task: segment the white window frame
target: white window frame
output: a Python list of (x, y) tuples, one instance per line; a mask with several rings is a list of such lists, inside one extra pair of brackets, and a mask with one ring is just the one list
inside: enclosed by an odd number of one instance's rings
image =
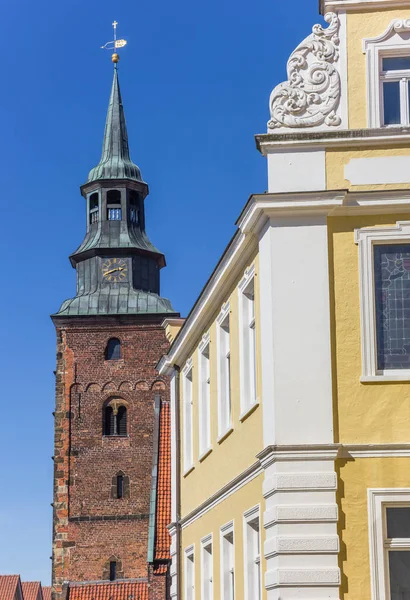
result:
[(198, 387), (199, 431), (199, 461), (203, 460), (212, 450), (211, 441), (211, 402), (210, 379), (211, 375), (210, 352), (210, 335), (208, 332), (202, 339), (198, 349)]
[[(220, 528), (220, 596), (221, 600), (235, 600), (236, 587), (235, 564), (235, 544), (234, 525), (234, 521), (232, 520)], [(229, 570), (233, 587), (227, 595), (225, 592), (224, 577)], [(233, 554), (229, 558), (230, 564), (227, 565), (224, 555), (225, 542), (231, 544), (230, 550)], [(229, 541), (228, 537), (232, 537), (232, 542)]]
[[(217, 320), (217, 386), (218, 408), (218, 442), (222, 442), (229, 433), (233, 431), (232, 422), (232, 404), (231, 381), (231, 366), (230, 362), (231, 348), (231, 326), (230, 303), (226, 302), (223, 306)], [(229, 333), (225, 332), (224, 330), (227, 320), (229, 324)], [(228, 342), (228, 348), (226, 348), (226, 339)]]
[[(184, 567), (185, 571), (184, 576), (184, 598), (189, 600), (189, 594), (190, 592), (189, 587), (191, 587), (192, 596), (191, 596), (193, 600), (196, 598), (195, 579), (195, 545), (193, 544), (185, 549), (184, 554)], [(192, 582), (188, 580), (189, 567), (188, 566), (190, 560), (192, 564)]]
[(183, 431), (184, 467), (184, 473), (187, 474), (191, 471), (194, 465), (193, 454), (193, 369), (192, 358), (186, 364), (182, 372), (183, 378)]
[[(213, 543), (213, 537), (211, 533), (205, 537), (201, 539), (201, 600), (213, 600)], [(209, 573), (206, 573), (206, 567), (205, 563), (206, 553), (210, 556), (210, 566)], [(210, 585), (208, 590), (209, 592), (207, 595), (206, 582), (205, 577), (208, 576)], [(209, 548), (211, 548), (211, 552), (209, 552)]]
[(379, 370), (377, 366), (377, 353), (376, 318), (374, 276), (374, 246), (389, 244), (410, 244), (410, 221), (402, 221), (391, 227), (376, 227), (355, 229), (355, 241), (359, 248), (360, 307), (361, 319), (362, 372), (361, 382), (386, 381), (410, 381), (410, 370), (403, 369), (397, 370)]
[[(386, 529), (385, 508), (392, 507), (410, 506), (410, 488), (383, 488), (381, 489), (368, 489), (368, 496), (369, 530), (370, 553), (371, 585), (372, 600), (390, 600), (388, 557), (388, 549), (394, 547), (386, 541)], [(398, 539), (394, 546), (404, 548)], [(407, 546), (410, 542), (407, 538), (406, 542)]]
[[(245, 600), (261, 600), (262, 596), (262, 583), (261, 560), (261, 548), (262, 546), (260, 508), (260, 504), (246, 511), (243, 515), (243, 536), (244, 550), (243, 554), (244, 560), (244, 596)], [(258, 534), (259, 542), (256, 554), (250, 558), (254, 563), (254, 570), (253, 574), (254, 580), (251, 591), (250, 589), (251, 585), (249, 581), (249, 557), (250, 550), (249, 529), (252, 528), (256, 532), (252, 526), (257, 523), (258, 529)]]
[[(239, 343), (240, 365), (240, 403), (241, 409), (240, 420), (244, 420), (254, 409), (259, 403), (257, 392), (257, 351), (255, 287), (256, 289), (255, 268), (253, 264), (245, 273), (238, 287), (239, 313)], [(250, 315), (251, 300), (247, 297), (252, 287), (253, 289), (253, 315)]]
[[(410, 55), (408, 40), (404, 38), (400, 35), (401, 32), (410, 30), (410, 19), (394, 19), (383, 34), (374, 38), (367, 38), (363, 40), (363, 51), (366, 55), (367, 67), (367, 94), (368, 116), (368, 125), (370, 128), (406, 126), (406, 123), (393, 125), (384, 126), (383, 88), (382, 59), (386, 57), (397, 57), (405, 55)], [(407, 107), (404, 107), (403, 102), (404, 87), (402, 84), (401, 97), (401, 107), (403, 111), (403, 115), (408, 125), (407, 118), (410, 118)], [(400, 72), (396, 71), (396, 77)]]

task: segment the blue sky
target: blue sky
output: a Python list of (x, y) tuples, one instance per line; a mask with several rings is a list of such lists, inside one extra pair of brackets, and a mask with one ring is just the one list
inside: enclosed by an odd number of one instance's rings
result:
[(0, 573), (21, 573), (24, 580), (41, 579), (47, 586), (50, 582), (52, 475), (55, 345), (55, 332), (49, 316), (75, 291), (75, 274), (66, 258), (83, 240), (86, 208), (78, 189), (100, 157), (102, 136), (112, 76), (110, 53), (99, 48), (112, 37), (111, 23), (115, 18), (119, 23), (118, 35), (128, 39), (120, 64), (120, 79), (132, 154), (151, 190), (147, 204), (147, 229), (152, 242), (166, 254), (168, 266), (162, 273), (162, 294), (171, 299), (175, 308), (186, 315), (233, 233), (235, 221), (250, 194), (266, 190), (266, 161), (255, 149), (254, 134), (266, 131), (269, 95), (272, 87), (285, 78), (287, 57), (318, 20), (317, 0), (294, 0), (291, 5), (283, 0), (210, 0), (200, 3), (189, 0), (166, 1), (48, 0), (13, 0), (2, 5), (3, 92), (0, 96), (1, 131), (0, 158), (1, 187), (0, 252), (1, 377), (0, 496)]

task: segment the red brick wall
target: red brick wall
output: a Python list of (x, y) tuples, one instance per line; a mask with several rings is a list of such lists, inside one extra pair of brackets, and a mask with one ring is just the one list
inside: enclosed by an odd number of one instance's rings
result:
[[(91, 323), (85, 319), (61, 324), (57, 321), (57, 361), (56, 384), (53, 570), (53, 584), (58, 598), (64, 581), (94, 581), (104, 579), (110, 558), (115, 557), (121, 561), (123, 576), (127, 578), (147, 577), (148, 522), (153, 450), (154, 410), (154, 396), (159, 393), (163, 399), (169, 397), (168, 381), (158, 377), (155, 367), (159, 359), (169, 349), (160, 318), (155, 322), (120, 323), (120, 319), (95, 320)], [(127, 404), (127, 438), (103, 437), (103, 405), (112, 397), (122, 398)], [(130, 480), (130, 498), (115, 499), (111, 494), (112, 478), (121, 470)], [(122, 359), (118, 361), (106, 361), (104, 352), (107, 342), (112, 336), (121, 339)]]

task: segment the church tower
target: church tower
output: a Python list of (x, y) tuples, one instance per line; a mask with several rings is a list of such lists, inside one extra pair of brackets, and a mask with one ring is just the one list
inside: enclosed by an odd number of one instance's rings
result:
[(58, 312), (52, 316), (57, 331), (57, 347), (53, 527), (53, 589), (55, 600), (80, 596), (77, 590), (90, 585), (124, 586), (132, 596), (165, 600), (169, 550), (169, 540), (166, 527), (170, 520), (169, 459), (169, 387), (167, 379), (159, 377), (155, 369), (157, 363), (169, 346), (162, 324), (164, 320), (178, 317), (168, 300), (160, 296), (160, 271), (165, 265), (164, 255), (152, 244), (146, 232), (145, 206), (148, 188), (137, 165), (130, 158), (126, 125), (116, 62), (118, 55), (113, 54), (114, 72), (105, 128), (101, 160), (90, 172), (81, 192), (86, 202), (86, 235), (80, 246), (69, 258), (76, 271), (77, 289), (74, 297), (64, 302)]

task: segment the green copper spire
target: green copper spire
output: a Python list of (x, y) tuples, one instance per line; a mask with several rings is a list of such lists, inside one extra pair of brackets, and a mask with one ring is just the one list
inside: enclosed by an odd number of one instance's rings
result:
[(128, 137), (118, 77), (117, 67), (115, 64), (112, 87), (106, 121), (103, 144), (102, 155), (99, 164), (90, 171), (87, 182), (88, 183), (98, 180), (122, 179), (126, 179), (143, 182), (139, 167), (132, 162), (129, 152)]

